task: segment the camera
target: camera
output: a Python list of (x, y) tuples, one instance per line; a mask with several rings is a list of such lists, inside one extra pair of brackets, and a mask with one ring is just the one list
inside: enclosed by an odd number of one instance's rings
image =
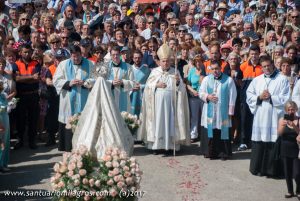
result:
[(294, 115), (285, 114), (284, 117), (285, 120), (292, 121), (294, 120)]

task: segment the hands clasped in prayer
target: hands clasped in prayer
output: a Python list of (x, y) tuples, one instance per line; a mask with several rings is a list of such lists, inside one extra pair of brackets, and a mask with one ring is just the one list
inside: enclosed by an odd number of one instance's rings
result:
[(271, 96), (271, 95), (268, 90), (264, 90), (263, 93), (258, 97), (262, 100), (268, 100)]

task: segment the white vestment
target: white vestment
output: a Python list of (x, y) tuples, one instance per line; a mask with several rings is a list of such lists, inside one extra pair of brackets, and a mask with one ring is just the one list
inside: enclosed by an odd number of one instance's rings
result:
[(85, 107), (81, 114), (81, 116), (74, 134), (72, 142), (73, 148), (80, 147), (78, 146), (82, 144), (86, 146), (93, 156), (97, 156), (98, 159), (103, 158), (106, 148), (111, 147), (117, 147), (127, 152), (128, 156), (132, 154), (134, 141), (132, 136), (125, 122), (121, 116), (120, 112), (117, 108), (116, 104), (112, 95), (110, 86), (108, 82), (103, 78), (99, 77), (96, 82), (90, 94)]
[[(213, 111), (214, 109), (213, 122), (212, 121), (213, 129), (221, 129), (222, 125), (226, 125), (226, 127), (231, 127), (231, 121), (230, 117), (228, 122), (224, 122), (224, 118), (223, 120), (222, 117), (221, 108), (225, 105), (222, 105), (221, 95), (222, 89), (221, 91), (222, 85), (220, 81), (221, 80), (215, 80), (213, 89), (215, 94), (218, 98), (218, 102), (213, 105), (214, 106)], [(209, 78), (207, 75), (203, 80), (200, 87), (199, 92), (199, 96), (204, 102), (201, 119), (201, 126), (207, 128), (208, 116), (207, 114), (208, 110), (208, 104), (207, 100), (208, 92), (208, 82)], [(225, 106), (228, 107), (228, 115), (234, 115), (235, 101), (236, 101), (237, 93), (235, 84), (232, 78), (228, 76), (228, 80), (225, 82), (228, 82), (229, 96), (228, 94), (229, 101), (227, 102), (230, 104)]]
[(132, 69), (132, 67), (128, 64), (121, 61), (122, 65), (126, 65), (126, 69), (119, 67), (114, 67), (110, 61), (109, 68), (108, 79), (107, 81), (112, 85), (113, 80), (115, 79), (119, 79), (123, 81), (123, 86), (115, 86), (113, 90), (113, 93), (115, 101), (120, 112), (124, 111), (129, 112), (131, 111), (130, 97), (130, 93), (129, 93), (132, 89), (134, 85), (134, 75)]
[[(162, 149), (169, 150), (174, 149), (174, 138), (175, 136), (176, 145), (175, 149), (179, 150), (181, 144), (189, 144), (190, 140), (189, 129), (190, 125), (189, 120), (189, 109), (186, 88), (181, 79), (179, 86), (176, 86), (175, 72), (175, 68), (170, 68), (168, 72), (163, 72), (162, 67), (158, 67), (153, 69), (146, 83), (144, 93), (142, 107), (142, 113), (140, 116), (142, 123), (138, 131), (138, 139), (142, 140), (148, 144), (148, 148), (153, 150)], [(163, 82), (168, 86), (165, 88), (155, 88), (158, 81)], [(175, 118), (175, 105), (177, 108), (177, 113)], [(175, 89), (176, 93), (177, 101), (175, 101)]]
[[(275, 76), (267, 77), (263, 74), (253, 79), (249, 86), (247, 90), (247, 103), (251, 111), (254, 115), (252, 134), (252, 141), (275, 142), (277, 138), (277, 130), (278, 122), (279, 118), (283, 116), (284, 112), (284, 104), (289, 100), (290, 87), (288, 79), (284, 76), (279, 73), (278, 72)], [(266, 89), (270, 92), (271, 98), (260, 103), (258, 100), (259, 95), (263, 93)]]
[[(66, 82), (71, 80), (67, 80), (67, 70), (68, 64), (66, 63), (70, 60), (68, 59), (61, 62), (60, 63), (57, 68), (53, 78), (53, 84), (55, 87), (57, 92), (60, 96), (59, 111), (58, 121), (65, 124), (68, 122), (68, 118), (72, 116), (71, 112), (71, 108), (70, 95), (69, 91), (63, 89), (63, 87), (66, 83)], [(75, 79), (77, 79), (81, 80), (82, 74), (83, 73), (87, 73), (82, 70), (81, 65), (77, 65), (73, 64), (73, 66), (75, 74)], [(89, 65), (89, 72), (92, 72), (94, 66), (92, 62), (88, 61)], [(79, 85), (77, 88), (77, 93), (80, 94), (81, 88)]]
[(298, 80), (295, 85), (293, 89), (292, 100), (297, 104), (298, 108), (297, 116), (300, 116), (300, 80)]

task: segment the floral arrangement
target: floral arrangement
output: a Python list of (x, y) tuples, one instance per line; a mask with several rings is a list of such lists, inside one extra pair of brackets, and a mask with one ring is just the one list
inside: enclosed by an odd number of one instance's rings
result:
[(139, 119), (138, 121), (137, 115), (133, 115), (127, 112), (123, 112), (125, 111), (121, 112), (121, 115), (127, 125), (128, 128), (132, 134), (133, 135), (135, 134), (139, 127), (141, 122), (140, 121)]
[(51, 177), (51, 185), (55, 191), (55, 192), (61, 192), (59, 197), (57, 193), (53, 200), (68, 200), (72, 201), (75, 200), (82, 201), (92, 200), (115, 201), (134, 201), (138, 195), (135, 193), (140, 188), (140, 184), (142, 172), (140, 171), (139, 166), (135, 158), (129, 158), (125, 152), (121, 151), (117, 148), (108, 148), (105, 153), (104, 157), (100, 160), (94, 159), (87, 150), (86, 146), (80, 145), (78, 149), (64, 153), (62, 162), (56, 163), (54, 166), (55, 175)]
[(19, 98), (12, 98), (12, 100), (8, 102), (8, 110), (7, 108), (8, 113), (12, 112), (10, 111), (16, 108), (18, 101), (19, 103)]
[(73, 134), (74, 133), (80, 118), (81, 114), (82, 113), (78, 113), (70, 117), (69, 118), (65, 128), (68, 129), (72, 129)]

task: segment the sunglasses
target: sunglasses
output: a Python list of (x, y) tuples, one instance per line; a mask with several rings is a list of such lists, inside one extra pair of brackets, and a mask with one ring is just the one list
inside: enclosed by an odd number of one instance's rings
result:
[(297, 16), (292, 16), (290, 17), (294, 19), (299, 18), (298, 14)]
[(171, 24), (171, 26), (179, 26), (179, 24)]
[(30, 21), (30, 19), (24, 18), (20, 19), (23, 21)]
[(55, 41), (51, 42), (51, 44), (59, 44), (61, 42), (59, 41)]
[(184, 33), (188, 31), (184, 30), (179, 30), (179, 32), (183, 32)]
[(155, 22), (151, 21), (149, 22), (147, 23), (149, 24), (155, 24)]

